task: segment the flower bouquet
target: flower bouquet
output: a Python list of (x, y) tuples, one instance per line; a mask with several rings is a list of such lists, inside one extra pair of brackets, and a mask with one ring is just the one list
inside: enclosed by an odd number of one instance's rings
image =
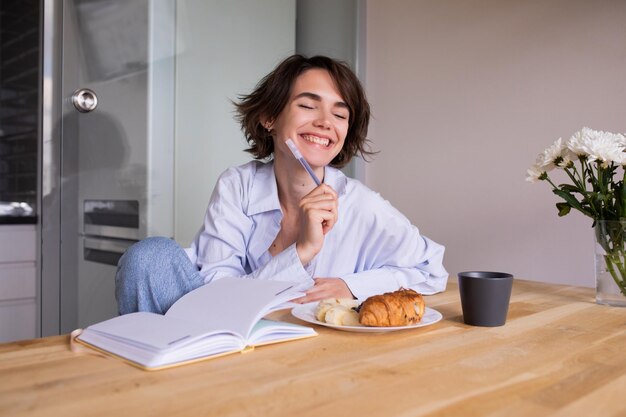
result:
[[(593, 130), (585, 127), (565, 142), (560, 138), (552, 145), (539, 154), (535, 163), (528, 171), (527, 182), (547, 181), (554, 192), (561, 200), (556, 205), (559, 217), (567, 215), (572, 208), (593, 219), (596, 241), (596, 301), (601, 304), (620, 305), (626, 306), (626, 169), (626, 135)], [(565, 173), (570, 182), (557, 185), (549, 175), (555, 169)]]

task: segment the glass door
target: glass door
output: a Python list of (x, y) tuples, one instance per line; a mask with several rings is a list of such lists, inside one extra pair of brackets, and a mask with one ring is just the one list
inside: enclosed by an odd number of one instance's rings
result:
[(183, 246), (188, 244), (199, 227), (216, 179), (225, 168), (248, 161), (247, 145), (233, 116), (232, 100), (250, 91), (259, 79), (295, 50), (295, 0), (265, 0), (261, 2), (209, 0), (45, 0), (43, 14), (43, 85), (41, 213), (41, 311), (40, 328), (43, 336), (67, 332), (117, 315), (114, 295), (116, 264), (125, 249), (140, 239), (155, 235), (172, 237)]
[(64, 6), (63, 90), (71, 99), (67, 105), (62, 124), (63, 143), (62, 148), (62, 258), (66, 260), (61, 266), (61, 315), (62, 331), (84, 326), (115, 316), (118, 309), (114, 297), (114, 276), (118, 258), (133, 243), (150, 235), (173, 236), (173, 194), (175, 7), (174, 1), (128, 0), (67, 0)]
[[(57, 75), (50, 80), (60, 84), (59, 91), (61, 112), (49, 133), (59, 141), (44, 149), (44, 159), (52, 160), (58, 172), (53, 172), (48, 166), (49, 182), (43, 193), (43, 214), (59, 214), (58, 246), (54, 248), (54, 236), (42, 225), (43, 241), (42, 283), (56, 265), (46, 263), (46, 255), (59, 256), (58, 304), (60, 331), (64, 333), (117, 315), (114, 292), (116, 264), (122, 253), (135, 242), (150, 235), (173, 236), (173, 196), (175, 0), (65, 0), (56, 4), (57, 22), (62, 21), (62, 41), (57, 56), (61, 57)], [(46, 314), (42, 311), (42, 331), (46, 332)], [(42, 285), (43, 309), (48, 295)]]

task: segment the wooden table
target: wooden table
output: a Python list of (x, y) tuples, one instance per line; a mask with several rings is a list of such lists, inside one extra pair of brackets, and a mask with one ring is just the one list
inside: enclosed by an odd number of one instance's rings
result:
[[(492, 328), (473, 327), (463, 324), (457, 286), (451, 281), (447, 292), (426, 298), (427, 304), (443, 313), (444, 320), (430, 327), (384, 334), (348, 333), (320, 327), (318, 337), (260, 348), (250, 353), (234, 355), (158, 372), (141, 371), (113, 358), (70, 352), (68, 335), (0, 345), (0, 415), (5, 416), (228, 416), (252, 415), (257, 416), (524, 416), (626, 416), (626, 309), (595, 305), (593, 289), (543, 284), (516, 280), (506, 326)], [(281, 319), (297, 322), (288, 312), (278, 312)]]

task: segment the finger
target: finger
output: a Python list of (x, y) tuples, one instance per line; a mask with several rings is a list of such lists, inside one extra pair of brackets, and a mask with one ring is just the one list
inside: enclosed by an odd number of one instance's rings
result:
[(293, 301), (295, 302), (304, 303), (313, 302), (330, 298), (355, 298), (343, 280), (339, 278), (314, 278), (314, 286), (308, 289), (305, 296)]
[(332, 298), (331, 296), (324, 293), (313, 293), (311, 294), (307, 294), (306, 296), (299, 298), (297, 302), (301, 304), (320, 301), (328, 298)]
[(308, 294), (302, 297), (292, 300), (292, 302), (300, 304), (304, 304), (312, 302), (319, 301), (325, 298), (330, 298), (328, 297), (322, 297), (321, 295), (313, 293), (314, 294)]
[(300, 207), (301, 213), (308, 217), (308, 213), (316, 213), (322, 211), (336, 215), (337, 211), (337, 205), (330, 201), (320, 201), (318, 202), (312, 202), (305, 204)]
[(324, 195), (337, 197), (338, 195), (336, 191), (331, 187), (328, 185), (324, 183), (322, 183), (311, 191), (307, 196)]
[(325, 220), (325, 222), (324, 226), (328, 228), (330, 230), (335, 225), (338, 220), (338, 213), (337, 206), (335, 206), (328, 211), (331, 216), (329, 220)]
[(322, 203), (329, 204), (338, 204), (337, 199), (333, 196), (325, 194), (321, 194), (319, 195), (311, 196), (307, 196), (301, 199), (299, 203), (299, 207), (304, 207), (313, 204), (318, 204)]
[(304, 304), (308, 302), (306, 296), (304, 296), (299, 298), (291, 300), (291, 302), (299, 304)]
[(328, 228), (328, 230), (332, 229), (332, 228), (336, 222), (336, 218), (335, 214), (331, 211), (322, 209), (317, 209), (313, 210), (306, 211), (307, 220), (313, 224), (320, 224), (324, 227)]
[(318, 283), (317, 283), (312, 287), (306, 291), (306, 296), (312, 298), (319, 298), (317, 299), (326, 298), (333, 298), (337, 289), (335, 285), (331, 282), (327, 281), (323, 281)]
[(305, 211), (311, 209), (322, 209), (336, 212), (338, 208), (338, 201), (333, 198), (324, 198), (323, 196), (319, 198), (318, 197), (307, 199), (301, 200), (299, 205), (301, 210)]
[(316, 282), (313, 287), (309, 288), (305, 293), (307, 295), (314, 294), (325, 291), (324, 284), (322, 283), (318, 283)]
[(305, 212), (307, 211), (314, 210), (336, 211), (337, 205), (332, 201), (318, 201), (314, 202), (308, 202), (301, 205), (301, 210)]
[(322, 230), (324, 234), (327, 234), (334, 226), (338, 220), (338, 216), (337, 207), (333, 207), (333, 208), (329, 210), (330, 218), (324, 220), (322, 224)]
[(322, 184), (323, 187), (320, 187), (324, 194), (331, 195), (335, 197), (336, 199), (338, 196), (337, 192), (333, 189), (333, 188), (326, 184)]

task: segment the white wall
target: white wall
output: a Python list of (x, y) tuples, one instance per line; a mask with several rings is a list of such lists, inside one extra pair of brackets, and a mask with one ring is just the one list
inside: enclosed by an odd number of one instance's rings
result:
[(566, 138), (583, 126), (618, 132), (626, 131), (626, 2), (621, 0), (551, 0), (517, 1), (492, 0), (454, 1), (368, 0), (367, 5), (367, 36), (366, 85), (374, 116), (369, 136), (381, 152), (366, 169), (365, 181), (407, 215), (426, 235), (447, 246), (445, 263), (452, 276), (464, 269), (508, 270), (519, 278), (594, 286), (591, 220), (577, 213), (558, 219), (554, 205), (557, 201), (545, 183), (531, 185), (524, 181), (526, 169), (533, 163), (536, 155), (560, 136)]
[(266, 0), (262, 2), (251, 2), (243, 0), (178, 0), (177, 5), (176, 115), (175, 174), (175, 240), (185, 247), (189, 244), (202, 223), (207, 204), (218, 176), (228, 167), (241, 164), (251, 159), (251, 155), (243, 151), (248, 146), (238, 124), (234, 118), (234, 107), (231, 102), (239, 95), (249, 93), (260, 79), (286, 57), (295, 52), (295, 0)]

